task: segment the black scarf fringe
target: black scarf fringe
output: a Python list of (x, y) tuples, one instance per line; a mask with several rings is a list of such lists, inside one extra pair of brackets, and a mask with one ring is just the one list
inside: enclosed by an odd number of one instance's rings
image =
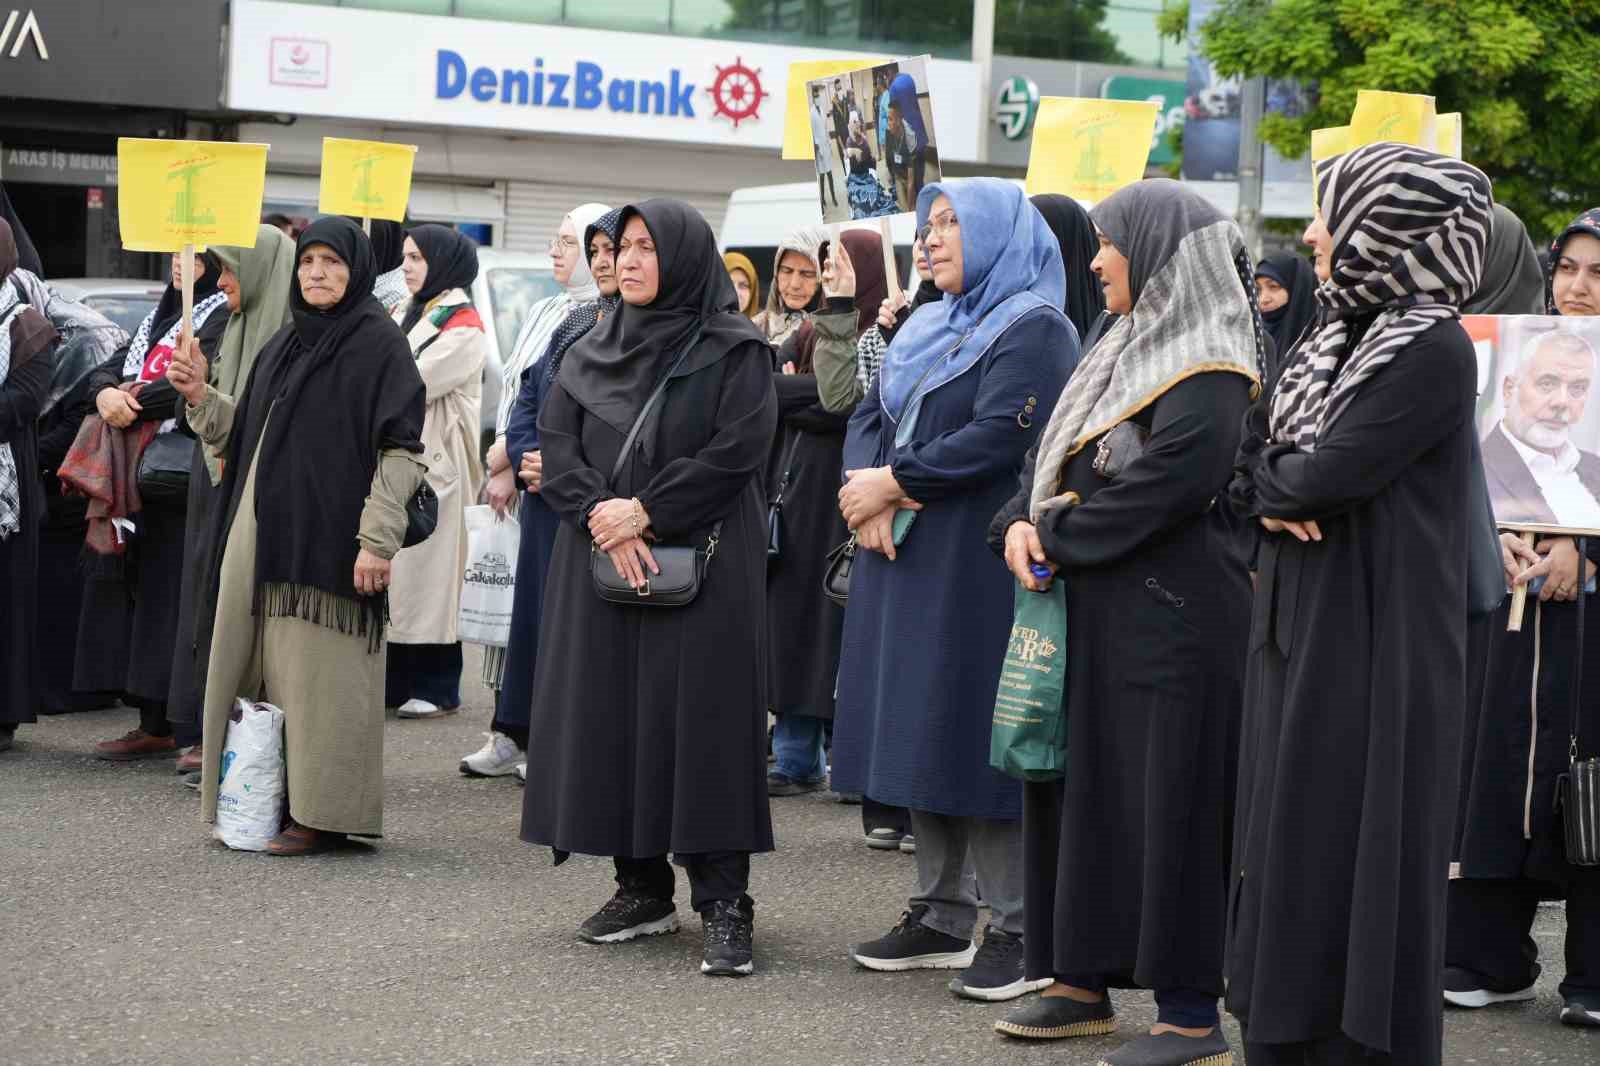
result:
[(348, 635), (368, 637), (368, 654), (376, 653), (382, 646), (387, 615), (387, 596), (361, 601), (337, 595), (315, 587), (290, 583), (258, 583), (253, 596), (252, 615), (257, 617), (278, 618), (296, 618)]

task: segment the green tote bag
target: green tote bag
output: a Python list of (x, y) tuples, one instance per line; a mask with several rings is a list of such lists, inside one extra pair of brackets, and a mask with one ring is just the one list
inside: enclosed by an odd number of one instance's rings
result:
[(1064, 582), (1055, 579), (1044, 592), (1032, 592), (1018, 583), (1014, 623), (999, 682), (991, 729), (990, 766), (1010, 776), (1029, 782), (1049, 781), (1064, 776), (1066, 717), (1063, 699), (1065, 689), (1067, 623)]

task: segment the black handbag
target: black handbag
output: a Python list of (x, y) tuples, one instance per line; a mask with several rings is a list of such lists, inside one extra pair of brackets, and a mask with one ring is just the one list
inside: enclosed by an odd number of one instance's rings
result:
[(439, 500), (424, 477), (406, 506), (407, 524), (402, 547), (407, 548), (421, 543), (432, 535), (438, 525)]
[(159, 434), (150, 441), (141, 455), (137, 470), (137, 485), (142, 502), (170, 503), (187, 500), (190, 475), (196, 452), (196, 439), (176, 430)]
[(1119, 423), (1102, 436), (1096, 447), (1096, 455), (1091, 464), (1095, 472), (1108, 479), (1114, 479), (1133, 462), (1143, 455), (1150, 433), (1137, 423), (1125, 421)]
[[(1569, 745), (1569, 770), (1558, 779), (1555, 802), (1563, 817), (1566, 855), (1569, 863), (1582, 867), (1600, 867), (1600, 757), (1579, 758), (1582, 676), (1581, 655), (1575, 671), (1573, 713)], [(1576, 634), (1578, 649), (1584, 648), (1584, 604), (1586, 593), (1579, 592)], [(1584, 538), (1578, 538), (1580, 568), (1587, 556)]]
[(846, 541), (829, 553), (823, 581), (823, 590), (828, 599), (843, 607), (847, 608), (852, 567), (857, 546), (856, 536), (852, 533)]
[(793, 459), (801, 436), (797, 431), (794, 439), (787, 450), (783, 465), (784, 468), (775, 495), (769, 503), (767, 556), (769, 563), (781, 557), (782, 541), (782, 508), (784, 496), (791, 479)]
[[(647, 573), (645, 583), (636, 590), (617, 572), (608, 555), (591, 544), (591, 575), (598, 595), (604, 601), (624, 606), (647, 607), (683, 607), (697, 598), (710, 561), (715, 555), (723, 523), (719, 520), (712, 528), (704, 548), (680, 546), (652, 546), (651, 550), (660, 573)], [(661, 379), (637, 416), (620, 449), (609, 479), (611, 485), (616, 485), (646, 419), (663, 395), (669, 381), (697, 342), (701, 333), (697, 330), (676, 360)]]

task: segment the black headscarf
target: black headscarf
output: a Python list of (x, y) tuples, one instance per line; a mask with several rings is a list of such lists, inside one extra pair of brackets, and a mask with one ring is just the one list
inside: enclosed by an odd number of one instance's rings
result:
[(1287, 291), (1287, 302), (1278, 308), (1260, 313), (1279, 356), (1287, 353), (1294, 343), (1317, 316), (1315, 293), (1318, 283), (1313, 269), (1303, 256), (1293, 253), (1282, 253), (1265, 258), (1255, 267), (1255, 276), (1269, 278)]
[(1460, 306), (1463, 315), (1531, 315), (1543, 313), (1544, 276), (1537, 254), (1521, 219), (1505, 205), (1495, 203), (1483, 273), (1477, 291)]
[(1086, 338), (1095, 321), (1105, 309), (1103, 288), (1090, 266), (1098, 251), (1098, 239), (1087, 211), (1070, 197), (1054, 194), (1041, 194), (1029, 198), (1044, 218), (1059, 244), (1064, 264), (1066, 279), (1066, 299), (1063, 311), (1072, 322), (1081, 341)]
[(1565, 245), (1574, 235), (1585, 234), (1600, 239), (1600, 207), (1590, 209), (1577, 217), (1555, 238), (1550, 247), (1544, 273), (1545, 313), (1549, 315), (1559, 315), (1553, 292), (1554, 273)]
[(19, 268), (43, 278), (45, 274), (38, 252), (16, 212), (2, 183), (0, 183), (0, 220), (8, 224), (15, 247), (17, 263), (13, 269)]
[(427, 265), (427, 270), (422, 287), (413, 295), (402, 323), (402, 331), (408, 334), (420, 319), (431, 301), (451, 288), (470, 289), (478, 274), (479, 268), (476, 243), (464, 234), (450, 227), (434, 224), (424, 224), (413, 228), (407, 234), (417, 245)]
[[(621, 209), (618, 233), (635, 214), (642, 218), (655, 244), (659, 267), (659, 285), (656, 297), (648, 306), (622, 302), (618, 313), (610, 315), (574, 345), (559, 372), (560, 385), (578, 404), (625, 435), (653, 389), (698, 330), (699, 338), (676, 376), (686, 376), (713, 364), (745, 342), (766, 343), (759, 329), (739, 312), (738, 299), (708, 223), (691, 205), (673, 199), (653, 199)], [(654, 439), (648, 424), (641, 433), (641, 441)]]
[[(373, 249), (376, 275), (382, 275), (399, 268), (403, 264), (404, 244), (407, 232), (401, 223), (387, 220), (373, 219), (371, 223), (370, 241)], [(351, 219), (355, 224), (360, 225), (360, 220)]]
[[(307, 303), (297, 281), (290, 293), (291, 322), (264, 347), (237, 402), (234, 428), (225, 454), (223, 490), (229, 505), (218, 509), (212, 543), (224, 546), (253, 461), (259, 456), (254, 499), (271, 503), (259, 512), (270, 527), (258, 540), (255, 563), (255, 614), (268, 617), (299, 617), (347, 633), (366, 635), (374, 648), (381, 642), (384, 597), (359, 597), (352, 582), (360, 520), (382, 450), (396, 448), (420, 454), (426, 392), (405, 337), (371, 293), (376, 273), (371, 243), (358, 225), (343, 217), (329, 215), (314, 222), (297, 238), (296, 261), (312, 246), (327, 246), (350, 268), (345, 293), (333, 307), (319, 310)], [(218, 549), (212, 558), (213, 596), (222, 555)]]

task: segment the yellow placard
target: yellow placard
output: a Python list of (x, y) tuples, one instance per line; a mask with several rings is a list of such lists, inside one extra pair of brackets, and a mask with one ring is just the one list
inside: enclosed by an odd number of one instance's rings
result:
[(1155, 101), (1130, 101), (1090, 98), (1041, 97), (1035, 121), (1026, 182), (1027, 194), (1061, 193), (1077, 199), (1097, 202), (1144, 176), (1152, 143), (1159, 103)]
[(417, 145), (325, 137), (323, 143), (318, 211), (325, 214), (336, 214), (401, 222), (405, 220)]
[(784, 160), (814, 160), (814, 154), (807, 99), (807, 83), (812, 80), (869, 68), (892, 62), (892, 58), (854, 57), (856, 58), (806, 61), (791, 63), (786, 96), (784, 134), (781, 156)]
[(1311, 136), (1310, 153), (1313, 164), (1318, 163), (1335, 155), (1342, 154), (1351, 149), (1350, 126), (1342, 126), (1313, 130)]
[(197, 252), (213, 245), (253, 246), (257, 238), (264, 188), (268, 144), (131, 138), (118, 138), (119, 225), (122, 245), (129, 250), (151, 252), (177, 252), (192, 244)]
[(1436, 152), (1458, 159), (1462, 158), (1462, 117), (1460, 112), (1437, 114), (1436, 119)]
[(1378, 142), (1391, 141), (1417, 146), (1432, 151), (1437, 141), (1435, 101), (1432, 96), (1374, 90), (1360, 90), (1350, 125), (1352, 148)]

